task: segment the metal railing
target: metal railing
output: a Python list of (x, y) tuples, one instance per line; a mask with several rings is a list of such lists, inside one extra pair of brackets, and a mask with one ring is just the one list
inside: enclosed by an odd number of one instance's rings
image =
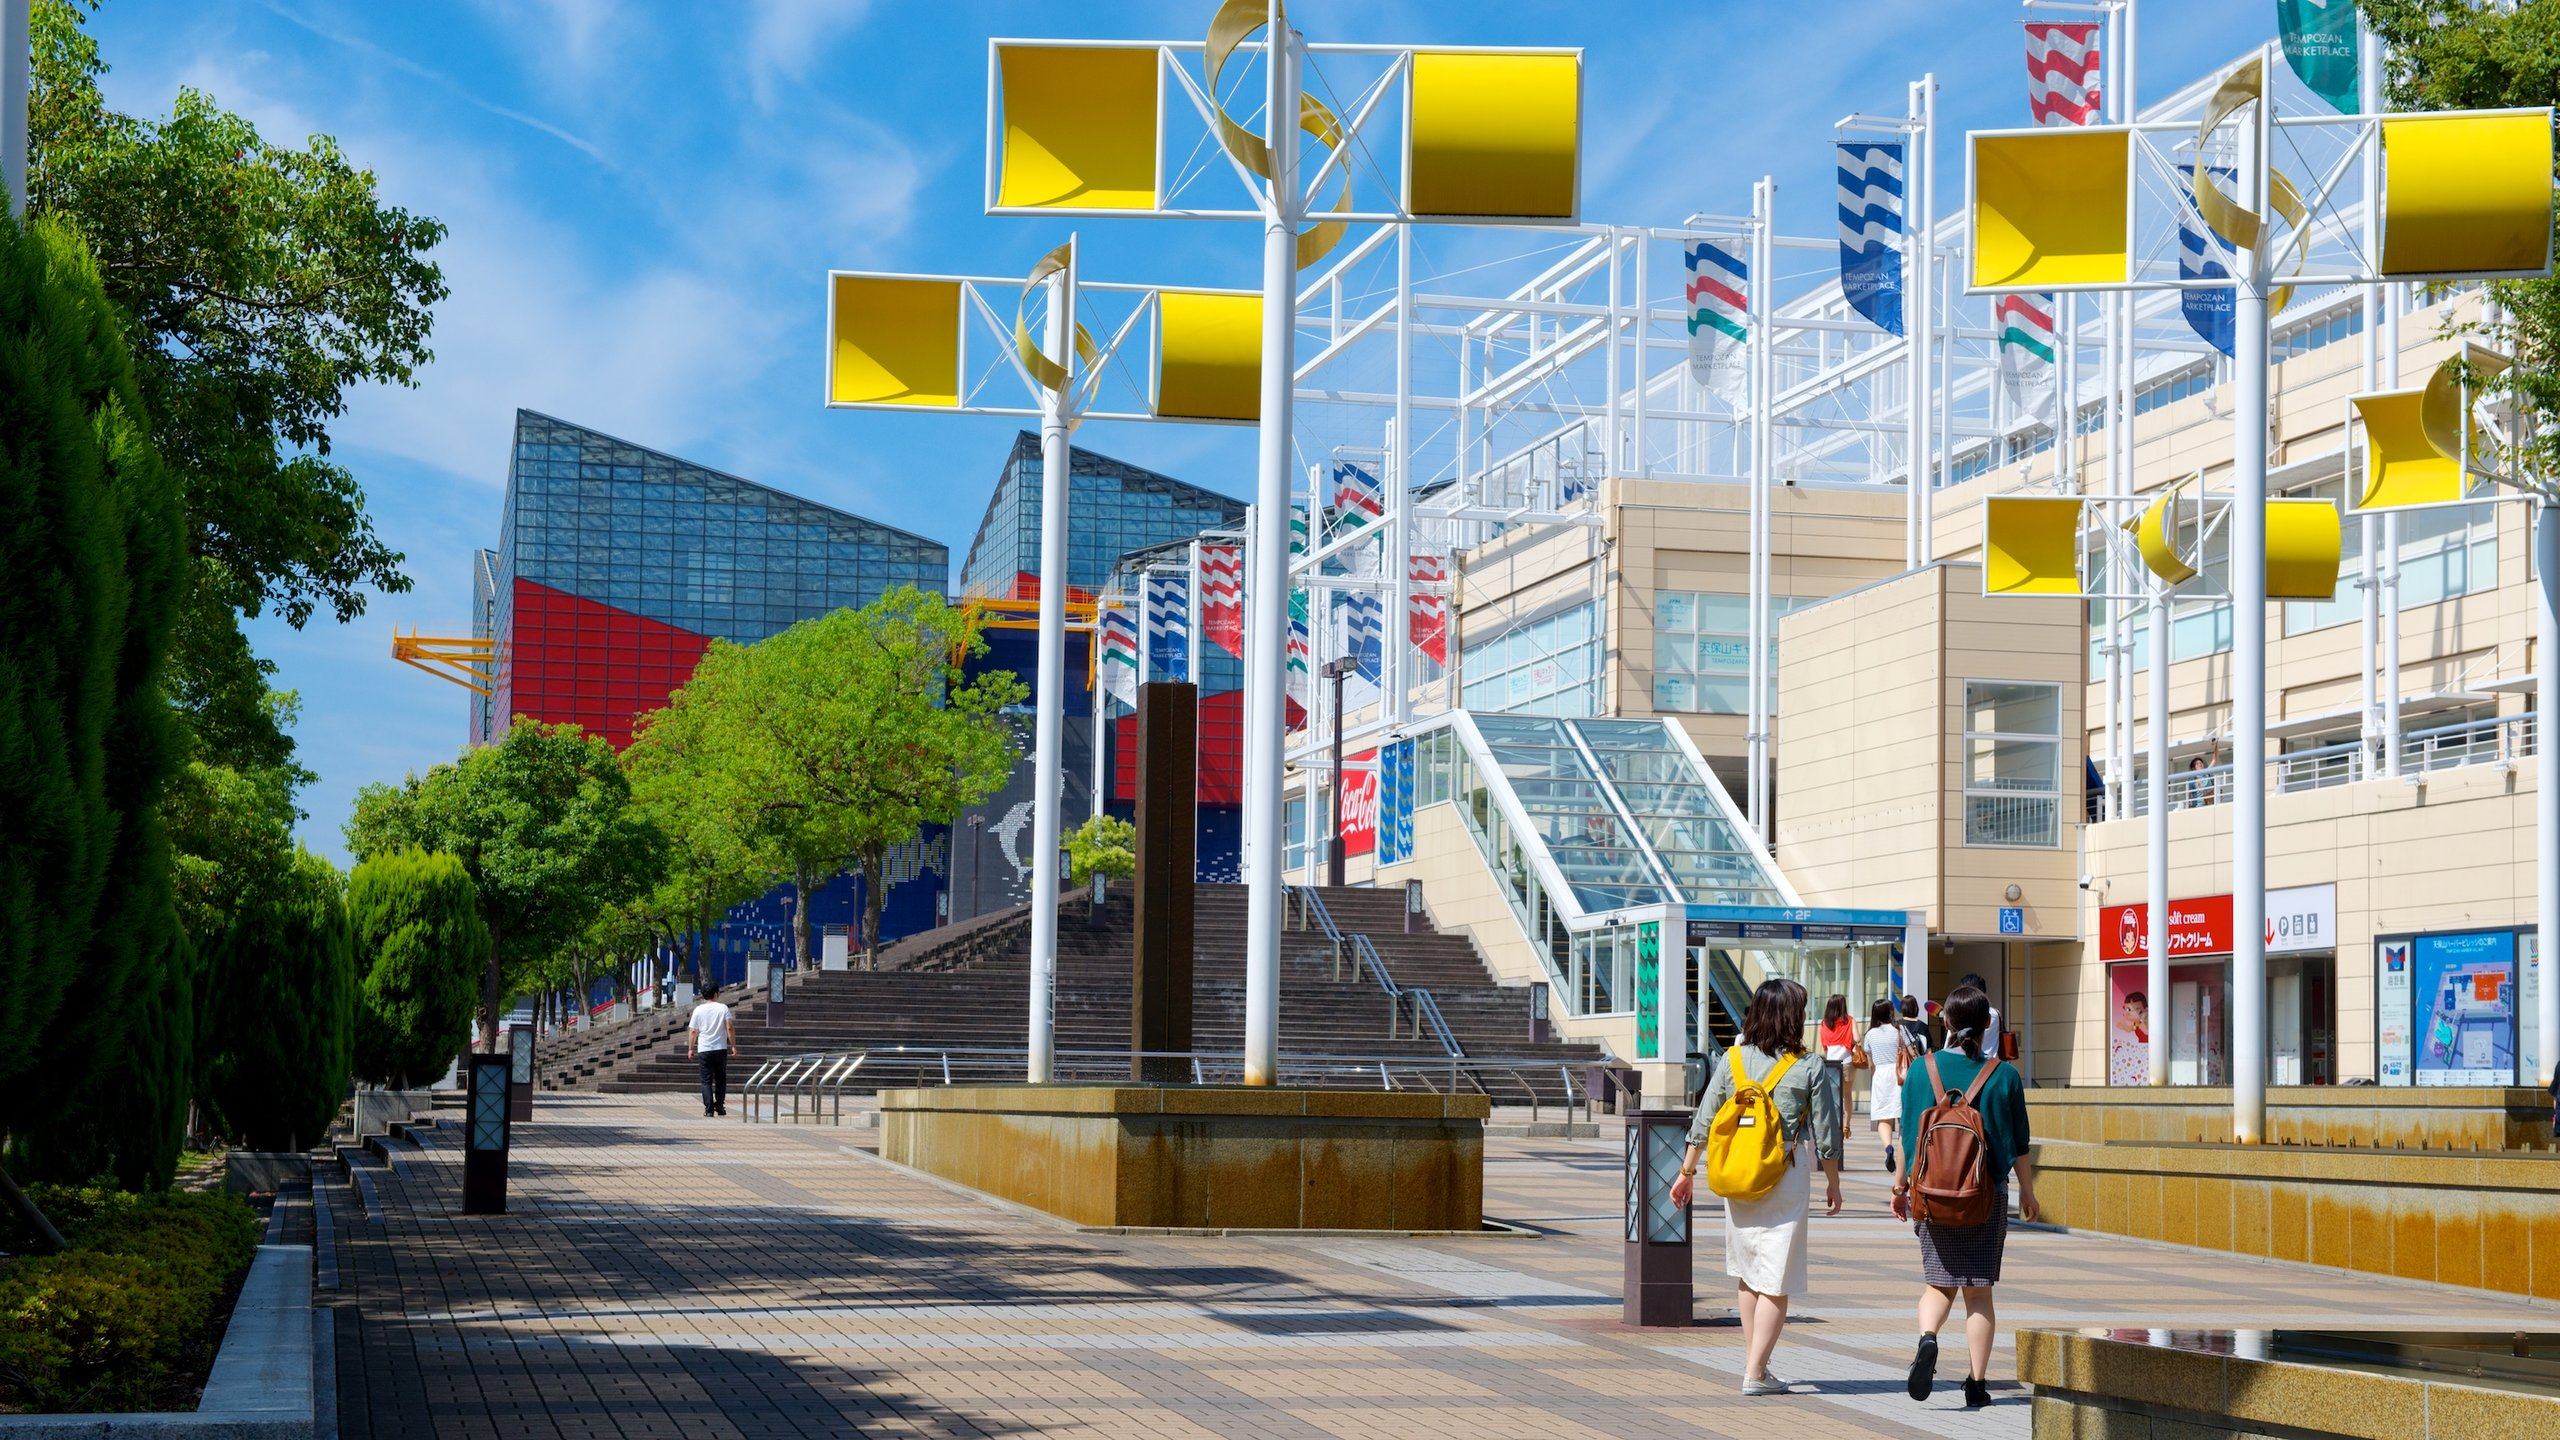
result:
[(1393, 978), (1369, 937), (1365, 933), (1340, 931), (1315, 886), (1292, 886), (1287, 889), (1298, 903), (1302, 930), (1310, 920), (1328, 939), (1332, 947), (1333, 979), (1339, 983), (1347, 971), (1355, 977), (1365, 971), (1388, 1000), (1387, 1039), (1406, 1037), (1406, 1015), (1411, 1014), (1411, 1038), (1433, 1038), (1450, 1056), (1463, 1056), (1465, 1051), (1455, 1037), (1433, 995), (1427, 988), (1402, 986)]
[[(2402, 777), (2483, 764), (2508, 764), (2535, 753), (2534, 715), (2520, 714), (2464, 722), (2407, 733), (2402, 737), (2400, 756)], [(2307, 792), (2385, 776), (2362, 761), (2359, 742), (2350, 741), (2268, 756), (2265, 783), (2269, 794)], [(2225, 764), (2176, 772), (2166, 784), (2169, 809), (2178, 810), (2228, 803), (2234, 790), (2233, 765)], [(2132, 817), (2146, 816), (2149, 810), (2148, 783), (2139, 776), (2132, 787)]]
[[(739, 1091), (743, 1120), (782, 1124), (787, 1096), (790, 1123), (843, 1123), (843, 1095), (850, 1090), (1021, 1083), (1027, 1078), (1027, 1051), (1021, 1047), (929, 1046), (898, 1045), (853, 1052), (811, 1052), (765, 1060)], [(1592, 1118), (1591, 1100), (1572, 1063), (1548, 1057), (1407, 1056), (1282, 1053), (1278, 1058), (1277, 1084), (1484, 1096), (1495, 1105), (1527, 1105), (1533, 1122), (1559, 1103), (1567, 1120)], [(1061, 1049), (1052, 1053), (1058, 1082), (1129, 1083), (1134, 1060), (1175, 1060), (1187, 1068), (1195, 1085), (1241, 1085), (1245, 1074), (1242, 1052)], [(1549, 1073), (1557, 1079), (1551, 1090), (1541, 1088)]]

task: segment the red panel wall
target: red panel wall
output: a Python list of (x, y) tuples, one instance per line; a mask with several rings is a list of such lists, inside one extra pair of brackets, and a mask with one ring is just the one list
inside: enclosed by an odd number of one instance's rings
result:
[[(1231, 691), (1209, 695), (1201, 699), (1198, 720), (1199, 765), (1197, 799), (1200, 804), (1241, 805), (1241, 756), (1243, 736), (1242, 691)], [(1137, 763), (1136, 716), (1119, 716), (1112, 721), (1114, 772), (1112, 791), (1114, 799), (1134, 802)]]
[(513, 582), (508, 695), (512, 713), (551, 723), (576, 723), (620, 748), (630, 743), (634, 718), (661, 705), (685, 682), (709, 644), (707, 637), (520, 578)]

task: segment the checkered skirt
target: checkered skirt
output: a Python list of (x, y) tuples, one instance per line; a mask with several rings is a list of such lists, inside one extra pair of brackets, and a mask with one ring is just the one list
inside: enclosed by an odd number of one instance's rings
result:
[(1915, 1226), (1922, 1256), (1924, 1282), (1935, 1287), (1960, 1288), (1996, 1285), (2000, 1278), (2009, 1220), (2009, 1190), (2005, 1181), (1996, 1187), (1993, 1204), (1994, 1217), (1983, 1225), (1967, 1227), (1941, 1227), (1922, 1223)]

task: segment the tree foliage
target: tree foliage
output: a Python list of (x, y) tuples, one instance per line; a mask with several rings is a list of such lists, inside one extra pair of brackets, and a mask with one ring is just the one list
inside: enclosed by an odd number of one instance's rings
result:
[(221, 979), (209, 1040), (220, 1046), (210, 1066), (208, 1101), (228, 1135), (251, 1150), (305, 1149), (321, 1140), (347, 1091), (352, 1057), (356, 968), (354, 942), (338, 873), (325, 860), (298, 850), (275, 884), (249, 901), (212, 960)]
[[(2560, 4), (2480, 5), (2468, 0), (2362, 0), (2366, 20), (2389, 48), (2388, 97), (2393, 108), (2427, 110), (2560, 105)], [(2483, 327), (2491, 344), (2511, 355), (2516, 364), (2487, 385), (2512, 393), (2531, 416), (2528, 467), (2545, 475), (2560, 474), (2560, 429), (2549, 422), (2560, 413), (2560, 281), (2545, 279), (2492, 282), (2487, 288), (2500, 313), (2495, 323)]]
[(1010, 672), (965, 676), (964, 663), (986, 649), (972, 618), (936, 596), (902, 585), (860, 611), (836, 610), (748, 646), (715, 644), (667, 707), (648, 719), (631, 749), (631, 763), (645, 793), (699, 813), (707, 852), (749, 859), (771, 874), (809, 878), (854, 860), (865, 879), (865, 935), (876, 949), (888, 853), (932, 823), (946, 823), (1000, 787), (1015, 758), (1014, 740), (1001, 712), (1027, 693)]
[(0, 1119), (21, 1169), (84, 1179), (106, 1168), (144, 1184), (175, 1163), (175, 1114), (183, 1109), (189, 970), (170, 892), (168, 841), (158, 810), (175, 761), (160, 674), (187, 562), (178, 490), (149, 440), (147, 414), (117, 316), (78, 237), (48, 220), (24, 226), (0, 216), (0, 576), (0, 811), (10, 827), (0, 857), (0, 1020), (13, 1041), (0, 1056)]
[(499, 742), (470, 750), (460, 761), (408, 777), (402, 786), (368, 786), (360, 794), (346, 836), (359, 861), (408, 846), (452, 854), (469, 873), (492, 947), (483, 969), (480, 1016), (483, 1040), (494, 1045), (500, 1003), (531, 971), (577, 939), (606, 907), (637, 897), (662, 869), (664, 840), (645, 814), (632, 805), (629, 782), (609, 744), (571, 724), (547, 725), (520, 717)]
[(1065, 844), (1074, 875), (1081, 877), (1098, 874), (1113, 878), (1128, 878), (1136, 873), (1136, 833), (1133, 823), (1107, 813), (1096, 813), (1067, 836)]
[(273, 609), (297, 627), (322, 609), (345, 621), (363, 611), (367, 589), (406, 590), (398, 556), (373, 531), (356, 477), (331, 457), (329, 428), (358, 386), (408, 383), (431, 355), (425, 343), (444, 279), (426, 256), (446, 233), (438, 222), (380, 202), (373, 174), (352, 164), (326, 135), (298, 147), (274, 142), (199, 90), (181, 88), (166, 119), (142, 119), (109, 109), (97, 83), (106, 68), (73, 0), (36, 0), (30, 124), (29, 212), (58, 219), (86, 239), (121, 319), (154, 435), (188, 502), (198, 602), (190, 606), (172, 686), (210, 747), (210, 758), (242, 766), (275, 765), (289, 744), (262, 701), (269, 671), (239, 637), (235, 615)]
[(467, 1042), (474, 1000), (489, 956), (489, 938), (469, 873), (455, 856), (403, 849), (379, 854), (357, 866), (349, 880), (346, 903), (360, 974), (355, 1016), (354, 1073), (361, 1080), (403, 1088), (419, 1087), (436, 1079)]

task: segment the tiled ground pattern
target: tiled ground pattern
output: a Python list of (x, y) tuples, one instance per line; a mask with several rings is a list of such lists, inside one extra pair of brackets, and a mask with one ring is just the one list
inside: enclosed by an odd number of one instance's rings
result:
[[(1855, 1148), (1847, 1214), (1816, 1221), (1812, 1286), (1776, 1362), (1805, 1392), (1778, 1399), (1739, 1399), (1739, 1333), (1728, 1326), (1634, 1333), (1617, 1326), (1619, 1153), (1614, 1141), (1489, 1141), (1486, 1208), (1541, 1237), (1413, 1240), (1087, 1236), (901, 1173), (856, 1150), (861, 1131), (708, 1121), (666, 1102), (544, 1096), (537, 1122), (518, 1127), (508, 1216), (461, 1217), (455, 1127), (361, 1177), (319, 1190), (340, 1288), (334, 1291), (341, 1427), (350, 1439), (890, 1436), (1270, 1437), (1279, 1440), (1459, 1434), (1491, 1440), (1635, 1440), (1703, 1436), (2026, 1436), (2025, 1397), (2006, 1384), (1989, 1412), (1962, 1413), (1951, 1383), (1925, 1408), (1901, 1395), (1917, 1266), (1913, 1241), (1888, 1215), (1873, 1142)], [(2011, 1241), (2003, 1322), (2221, 1325), (2310, 1320), (2554, 1325), (2560, 1312), (2479, 1294), (2096, 1238), (2018, 1231)], [(1701, 1309), (1722, 1298), (1716, 1220), (1700, 1213)]]

